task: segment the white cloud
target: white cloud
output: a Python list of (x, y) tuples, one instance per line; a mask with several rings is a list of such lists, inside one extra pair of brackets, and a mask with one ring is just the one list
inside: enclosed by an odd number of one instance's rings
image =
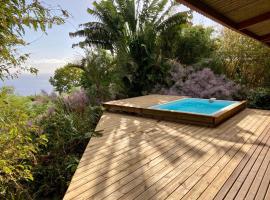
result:
[(62, 64), (67, 62), (67, 59), (66, 58), (62, 59), (49, 58), (47, 59), (30, 59), (29, 58), (28, 63), (33, 64), (45, 64), (43, 63), (52, 64)]
[(27, 60), (26, 65), (28, 65), (37, 69), (39, 74), (53, 74), (56, 69), (64, 65), (69, 62), (65, 59), (60, 59), (48, 58), (46, 59), (31, 59)]
[(34, 58), (29, 58), (26, 63), (26, 65), (37, 68), (39, 74), (48, 74), (52, 75), (57, 68), (59, 68), (68, 63), (72, 63), (75, 62), (80, 59), (80, 58), (76, 57), (68, 58), (44, 58), (40, 59)]

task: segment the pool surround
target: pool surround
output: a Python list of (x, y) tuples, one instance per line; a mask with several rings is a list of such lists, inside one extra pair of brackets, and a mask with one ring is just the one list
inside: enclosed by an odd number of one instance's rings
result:
[[(148, 107), (141, 107), (138, 105), (134, 105), (126, 103), (127, 104), (121, 104), (116, 101), (109, 102), (103, 103), (103, 107), (108, 111), (113, 112), (121, 112), (123, 113), (139, 115), (144, 117), (148, 117), (160, 120), (164, 120), (177, 122), (191, 124), (206, 126), (210, 127), (214, 127), (220, 124), (237, 113), (246, 108), (246, 101), (238, 101), (224, 108), (212, 115), (199, 114), (187, 112), (182, 112), (176, 111), (168, 110), (154, 109), (149, 107), (157, 105), (155, 104)], [(179, 99), (172, 100), (174, 101), (182, 99), (187, 97), (180, 97), (179, 95)], [(142, 98), (142, 102), (144, 96), (136, 98)], [(128, 102), (128, 99), (125, 99), (125, 102)], [(170, 101), (162, 103), (169, 103)]]

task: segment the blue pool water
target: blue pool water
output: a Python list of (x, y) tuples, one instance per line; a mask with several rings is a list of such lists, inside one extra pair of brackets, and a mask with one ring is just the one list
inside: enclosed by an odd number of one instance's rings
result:
[(214, 102), (210, 103), (208, 99), (192, 98), (186, 98), (182, 99), (163, 104), (152, 106), (151, 108), (155, 109), (166, 110), (192, 113), (208, 115), (212, 115), (224, 108), (235, 103), (236, 103), (236, 101), (218, 100), (214, 100)]

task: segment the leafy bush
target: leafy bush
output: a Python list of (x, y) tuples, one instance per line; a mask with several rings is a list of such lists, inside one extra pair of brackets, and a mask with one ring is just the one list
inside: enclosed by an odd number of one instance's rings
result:
[(53, 87), (54, 85), (55, 90), (60, 93), (67, 92), (69, 92), (73, 89), (72, 88), (81, 86), (81, 82), (82, 72), (83, 72), (81, 69), (77, 68), (77, 65), (69, 63), (63, 67), (56, 69), (53, 77), (50, 77), (49, 82), (50, 82)]
[[(205, 98), (209, 98), (214, 97), (220, 99), (233, 99), (233, 97), (239, 90), (241, 88), (232, 81), (228, 80), (225, 76), (221, 75), (217, 75), (212, 72), (209, 68), (205, 68), (201, 70), (196, 71), (193, 67), (189, 66), (185, 67), (178, 63), (173, 61), (171, 62), (172, 68), (169, 77), (167, 78), (170, 83), (170, 87), (164, 88), (164, 87), (158, 90), (164, 94), (177, 95), (189, 96), (194, 97)], [(159, 88), (160, 86), (155, 89)]]
[(223, 62), (222, 66), (227, 76), (228, 77), (237, 82), (250, 88), (261, 87), (265, 87), (270, 85), (270, 48), (260, 42), (257, 41), (233, 31), (228, 29), (224, 29), (221, 34), (219, 46), (217, 53), (220, 58)]
[(46, 134), (48, 141), (47, 146), (43, 148), (37, 159), (37, 165), (34, 169), (33, 173), (35, 181), (32, 185), (32, 189), (33, 197), (38, 199), (47, 198), (53, 199), (54, 198), (59, 198), (64, 195), (68, 185), (76, 168), (80, 158), (91, 136), (99, 135), (93, 131), (102, 111), (100, 107), (93, 107), (89, 105), (89, 100), (84, 90), (78, 90), (80, 91), (75, 91), (68, 95), (60, 96), (52, 100), (54, 105), (48, 109), (47, 113), (43, 114), (39, 119), (39, 124)]
[(248, 93), (247, 99), (248, 101), (248, 106), (252, 108), (254, 108), (265, 109), (270, 110), (270, 89), (268, 88), (259, 88), (251, 90)]
[(94, 107), (90, 105), (89, 98), (84, 90), (76, 90), (69, 94), (62, 95), (58, 96), (54, 93), (50, 94), (43, 92), (38, 96), (24, 97), (14, 95), (12, 88), (4, 88), (0, 90), (0, 148), (1, 152), (0, 159), (0, 199), (60, 199), (65, 192), (82, 154), (90, 137), (101, 135), (93, 131), (102, 112), (101, 107)]
[(179, 25), (168, 30), (163, 34), (162, 34), (160, 39), (161, 47), (162, 54), (167, 58), (175, 59), (181, 62), (181, 63), (189, 65), (197, 63), (202, 62), (202, 60), (208, 60), (211, 58), (217, 47), (216, 43), (217, 39), (212, 36), (214, 31), (211, 27), (206, 28), (200, 25), (194, 26), (190, 24), (183, 25)]
[(87, 91), (90, 103), (94, 105), (100, 105), (102, 102), (110, 100), (115, 99), (121, 89), (119, 77), (116, 70), (115, 61), (112, 55), (105, 50), (97, 49), (97, 52), (88, 52), (85, 58), (84, 58), (80, 67), (83, 71), (82, 82), (82, 87)]
[(25, 189), (25, 183), (33, 181), (32, 169), (36, 162), (36, 157), (39, 152), (41, 146), (46, 144), (47, 140), (44, 134), (42, 134), (38, 126), (34, 125), (27, 109), (29, 103), (29, 99), (22, 97), (17, 97), (11, 93), (10, 89), (2, 88), (0, 91), (0, 152), (1, 150), (0, 159), (0, 199), (19, 199), (23, 198), (27, 199), (31, 198), (26, 187)]

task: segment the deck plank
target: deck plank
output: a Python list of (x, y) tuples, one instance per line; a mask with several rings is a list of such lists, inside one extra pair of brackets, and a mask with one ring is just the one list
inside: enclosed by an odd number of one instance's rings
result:
[(265, 198), (264, 197), (267, 191), (267, 189), (270, 183), (270, 163), (268, 159), (268, 166), (263, 178), (260, 185), (256, 195), (254, 199), (256, 200), (260, 200)]
[[(253, 148), (250, 149), (250, 150), (245, 156), (240, 163), (233, 172), (217, 195), (215, 199), (232, 199), (237, 198), (234, 196), (238, 195), (238, 191), (242, 184), (246, 184), (250, 183), (251, 179), (246, 179), (257, 158), (261, 155), (260, 153), (262, 149), (262, 145), (253, 144)], [(269, 121), (268, 121), (264, 130), (264, 132), (266, 136), (262, 142), (264, 142), (268, 140), (269, 136)], [(242, 198), (242, 195), (237, 197)], [(255, 170), (256, 173), (259, 170)]]
[[(133, 166), (129, 168), (129, 171), (133, 171), (134, 169), (134, 174), (136, 174), (138, 172), (142, 173), (142, 170), (136, 168), (139, 166), (140, 167), (144, 167), (144, 169), (147, 167), (160, 163), (160, 157), (161, 157), (159, 152), (153, 155), (156, 157), (150, 157), (146, 154), (149, 153), (151, 153), (151, 151), (146, 151), (148, 152), (143, 155), (146, 158), (140, 162), (138, 165)], [(183, 147), (179, 148), (179, 146), (180, 145), (176, 144), (177, 146), (173, 148), (172, 147), (171, 145), (167, 143), (165, 146), (167, 149), (167, 151), (164, 150), (163, 154), (162, 159), (163, 160), (168, 157), (174, 155), (178, 150), (178, 155), (180, 155), (180, 150), (185, 148)], [(128, 171), (125, 171), (122, 173), (120, 178), (119, 178), (115, 176), (114, 175), (113, 180), (107, 180), (107, 184), (109, 181), (113, 183), (117, 181), (121, 178), (126, 178), (123, 180), (121, 180), (123, 184), (124, 181), (128, 182), (131, 178), (132, 179), (133, 174), (129, 174)], [(130, 175), (127, 177), (121, 177), (123, 176), (122, 174), (124, 173), (126, 175)], [(108, 187), (107, 187), (106, 191), (109, 191), (110, 188), (112, 188), (112, 186)], [(101, 190), (102, 190), (102, 188), (98, 189)], [(193, 138), (193, 142), (194, 144), (194, 140)], [(123, 162), (122, 164), (119, 166), (122, 166)], [(89, 190), (86, 192), (90, 192)], [(189, 143), (189, 141), (186, 142)], [(158, 165), (161, 166), (161, 164)], [(174, 142), (173, 144), (175, 145)], [(158, 159), (159, 157), (159, 160), (156, 159)], [(148, 164), (150, 163), (151, 165)], [(144, 166), (147, 165), (146, 167)], [(190, 141), (192, 141), (191, 139)]]
[[(119, 199), (123, 200), (136, 199), (195, 199), (214, 199), (219, 200), (225, 198), (232, 200), (236, 198), (241, 199), (254, 199), (259, 200), (270, 199), (270, 115), (270, 111), (265, 111), (253, 109), (246, 109), (215, 128), (211, 128), (152, 119), (118, 113), (104, 113), (97, 126), (96, 130), (102, 133), (101, 137), (92, 138), (86, 148), (64, 198), (65, 200), (74, 199), (104, 199), (113, 200)], [(123, 100), (122, 104), (134, 105), (144, 107), (177, 99), (177, 96), (152, 95), (144, 97)]]
[[(248, 129), (243, 131), (245, 132), (239, 132), (239, 134), (243, 134), (243, 138), (242, 136), (243, 142), (239, 142), (240, 138), (237, 138), (233, 143), (230, 149), (229, 149), (223, 154), (222, 155), (219, 160), (215, 161), (212, 165), (209, 166), (211, 167), (206, 173), (201, 176), (199, 180), (189, 187), (189, 190), (186, 190), (186, 192), (181, 192), (181, 196), (183, 196), (183, 199), (197, 199), (214, 179), (215, 177), (219, 175), (220, 171), (221, 171), (227, 166), (230, 161), (234, 164), (238, 162), (241, 158), (238, 157), (240, 153), (240, 155), (248, 149), (250, 145), (246, 144), (249, 139), (251, 138), (251, 134), (244, 134), (247, 130), (254, 131), (258, 125), (261, 125), (261, 123), (255, 120), (255, 124), (251, 122), (250, 123), (245, 125)], [(174, 192), (174, 195), (179, 194), (180, 190)], [(191, 177), (190, 177), (190, 179), (195, 179)], [(225, 149), (227, 149), (226, 146)]]
[(262, 181), (264, 177), (268, 167), (270, 159), (270, 152), (268, 147), (268, 152), (265, 157), (261, 167), (258, 171), (258, 172), (246, 196), (246, 199), (255, 199), (256, 194), (257, 194), (260, 187), (260, 186), (264, 187), (263, 186), (264, 183)]
[[(106, 190), (109, 194), (109, 191), (117, 190), (117, 188), (112, 187), (114, 186), (108, 186), (110, 187), (106, 188)], [(103, 198), (104, 194), (105, 195), (104, 191), (103, 193), (96, 196), (96, 199), (99, 199)], [(137, 182), (134, 181), (133, 180), (131, 185), (133, 186), (137, 184), (134, 184)], [(125, 181), (122, 180), (122, 184), (125, 182), (127, 182), (125, 178)], [(208, 129), (204, 129), (207, 130), (208, 133), (209, 129)], [(140, 182), (142, 180), (138, 180), (140, 184)], [(200, 136), (202, 133), (201, 131)], [(214, 129), (211, 130), (214, 131)], [(195, 132), (194, 132), (195, 134), (197, 133)], [(145, 175), (147, 175), (146, 172)], [(128, 177), (127, 180), (129, 180)], [(127, 189), (124, 190), (127, 191)], [(90, 190), (89, 192), (91, 192)], [(101, 196), (102, 194), (102, 198)], [(115, 195), (114, 196), (115, 198)]]
[[(248, 143), (244, 145), (243, 144), (242, 151), (240, 151), (233, 157), (232, 158), (230, 162), (222, 168), (220, 170), (219, 174), (215, 176), (214, 176), (213, 180), (209, 182), (207, 187), (200, 195), (199, 199), (213, 199), (215, 195), (220, 189), (223, 185), (224, 183), (230, 176), (233, 172), (237, 165), (242, 162), (242, 158), (247, 154), (248, 150), (252, 144), (248, 144)], [(262, 128), (257, 130), (263, 131), (261, 134), (259, 138), (262, 136), (263, 137), (269, 137), (269, 133), (268, 135), (266, 131), (265, 133)], [(265, 126), (269, 121), (264, 123)], [(216, 198), (219, 199), (223, 199), (221, 198)]]
[[(213, 155), (218, 151), (216, 148), (212, 148), (213, 146), (212, 144), (216, 142), (218, 144), (222, 143), (216, 137), (211, 139), (214, 139), (209, 142), (211, 142), (208, 146), (208, 154), (207, 154), (196, 162), (196, 159), (194, 159), (192, 165), (187, 168), (186, 169), (185, 171), (183, 167), (180, 167), (179, 171), (178, 169), (174, 169), (171, 173), (171, 174), (167, 175), (162, 179), (161, 179), (145, 191), (140, 191), (137, 193), (141, 193), (139, 197), (136, 198), (141, 199), (145, 199), (149, 198), (154, 195), (156, 195), (155, 196), (151, 198), (156, 198), (160, 199), (165, 198), (164, 195), (166, 196), (167, 193), (171, 193), (168, 191), (172, 190), (173, 187), (178, 184), (181, 183), (184, 178), (184, 177), (188, 176), (192, 173), (192, 169), (194, 169), (204, 163), (207, 159)], [(231, 126), (233, 124), (228, 124), (223, 127), (223, 128), (219, 130), (221, 134), (215, 134), (215, 136), (219, 135), (219, 137), (224, 134), (224, 136), (228, 133), (233, 129)], [(134, 195), (136, 191), (131, 191), (132, 195)], [(165, 187), (166, 183), (170, 187), (168, 188)], [(161, 191), (162, 192), (158, 193), (157, 193), (160, 189)], [(217, 133), (216, 130), (212, 130), (216, 133)], [(174, 176), (179, 175), (176, 177)]]

